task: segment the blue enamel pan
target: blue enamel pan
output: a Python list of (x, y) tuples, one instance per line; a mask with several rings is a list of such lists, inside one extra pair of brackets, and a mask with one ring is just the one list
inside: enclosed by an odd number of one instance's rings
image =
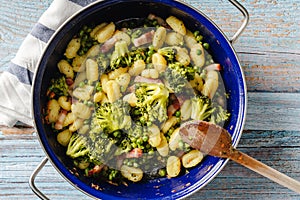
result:
[(50, 81), (55, 75), (58, 70), (56, 64), (61, 58), (68, 43), (72, 37), (84, 24), (88, 24), (96, 19), (104, 21), (119, 21), (123, 19), (131, 18), (146, 17), (150, 12), (164, 18), (173, 15), (183, 20), (188, 29), (193, 30), (200, 30), (205, 38), (205, 42), (209, 43), (212, 54), (214, 60), (222, 65), (223, 69), (221, 73), (224, 83), (226, 92), (230, 95), (227, 101), (228, 110), (232, 113), (229, 122), (224, 125), (232, 136), (233, 146), (236, 147), (242, 134), (246, 114), (247, 96), (245, 81), (242, 69), (235, 51), (232, 44), (241, 33), (246, 26), (248, 21), (248, 13), (240, 4), (232, 0), (231, 3), (241, 11), (244, 16), (244, 22), (232, 39), (228, 39), (216, 24), (201, 12), (195, 8), (181, 1), (165, 0), (111, 0), (105, 1), (98, 1), (89, 5), (75, 14), (64, 23), (55, 33), (48, 44), (41, 58), (34, 78), (33, 95), (33, 109), (35, 124), (40, 143), (45, 152), (46, 157), (31, 176), (30, 185), (33, 191), (42, 199), (48, 199), (34, 184), (34, 178), (47, 161), (48, 159), (61, 175), (75, 188), (92, 197), (102, 199), (182, 199), (198, 191), (211, 181), (222, 169), (226, 164), (228, 160), (210, 156), (206, 156), (201, 164), (185, 175), (170, 179), (166, 178), (156, 179), (140, 183), (132, 183), (127, 186), (116, 186), (106, 183), (100, 184), (101, 191), (91, 187), (89, 178), (81, 176), (77, 177), (68, 170), (72, 167), (72, 160), (65, 155), (65, 151), (57, 142), (56, 137), (52, 133), (50, 127), (43, 122), (43, 110), (46, 106), (47, 102), (46, 94)]

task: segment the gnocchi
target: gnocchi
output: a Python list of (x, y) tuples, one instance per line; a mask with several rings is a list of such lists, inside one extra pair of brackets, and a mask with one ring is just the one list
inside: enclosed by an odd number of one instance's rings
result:
[(72, 66), (65, 60), (61, 60), (57, 65), (60, 72), (63, 74), (68, 78), (69, 78), (73, 79), (74, 77), (74, 72)]
[(141, 72), (141, 76), (146, 77), (144, 78), (148, 78), (157, 79), (159, 76), (159, 71), (156, 69), (145, 69)]
[(92, 94), (94, 89), (94, 87), (88, 85), (84, 85), (86, 86), (74, 88), (76, 89), (73, 91), (73, 97), (75, 97), (80, 100), (90, 100)]
[(110, 23), (104, 26), (105, 27), (100, 27), (99, 30), (95, 33), (95, 37), (99, 43), (103, 43), (107, 40), (113, 36), (115, 29), (115, 24), (112, 22), (110, 22)]
[(58, 98), (58, 103), (60, 106), (62, 108), (67, 111), (70, 111), (71, 109), (71, 103), (69, 99), (67, 98), (69, 97), (63, 96), (62, 96)]
[(166, 137), (165, 138), (164, 134), (161, 133), (160, 135), (161, 141), (159, 145), (157, 146), (156, 147), (156, 148), (158, 152), (161, 156), (166, 157), (169, 153), (169, 147)]
[(121, 170), (122, 175), (129, 180), (135, 182), (137, 182), (141, 180), (143, 176), (143, 171), (139, 168), (134, 167), (130, 167), (126, 165), (122, 165)]
[(67, 129), (63, 131), (62, 130), (59, 134), (58, 132), (57, 139), (57, 140), (61, 145), (66, 147), (68, 144), (72, 135), (72, 131), (71, 133), (70, 130)]
[(218, 88), (218, 74), (217, 72), (212, 70), (213, 71), (208, 71), (207, 73), (207, 77), (203, 86), (202, 90), (201, 90), (203, 95), (207, 96), (212, 99)]
[(137, 59), (129, 69), (128, 72), (131, 76), (137, 76), (137, 75), (141, 74), (142, 71), (146, 68), (146, 64), (145, 64), (144, 60), (138, 59), (138, 61)]
[(74, 115), (79, 118), (84, 119), (89, 119), (89, 118), (91, 115), (91, 111), (89, 107), (83, 103), (79, 102), (71, 105), (71, 110)]
[(167, 33), (167, 32), (166, 28), (161, 26), (161, 27), (158, 28), (155, 33), (153, 37), (153, 41), (152, 43), (155, 50), (156, 48), (156, 50), (162, 47), (166, 39)]
[(149, 137), (149, 144), (153, 147), (158, 147), (161, 143), (162, 140), (159, 128), (155, 125), (151, 125), (153, 126), (149, 127), (150, 134)]
[(86, 62), (86, 76), (88, 80), (93, 82), (97, 80), (98, 80), (99, 73), (98, 72), (98, 66), (97, 62), (92, 59), (87, 59)]
[(85, 71), (85, 65), (86, 57), (85, 55), (81, 56), (77, 56), (79, 55), (75, 56), (72, 62), (73, 71), (76, 72), (81, 72)]
[(57, 121), (59, 116), (60, 106), (56, 99), (52, 99), (48, 102), (47, 106), (47, 110), (48, 116), (47, 114), (48, 122), (51, 123), (52, 123)]
[(180, 159), (176, 156), (170, 156), (169, 158), (168, 156), (166, 167), (167, 172), (168, 176), (173, 177), (177, 177), (179, 174), (181, 170), (181, 163)]
[(168, 45), (173, 46), (178, 46), (183, 45), (184, 41), (183, 43), (184, 40), (183, 35), (179, 34), (181, 33), (173, 32), (171, 32), (167, 34), (166, 37), (165, 41)]
[(74, 58), (77, 54), (77, 52), (80, 48), (81, 43), (81, 39), (79, 38), (75, 38), (71, 40), (68, 45), (65, 52), (65, 56), (69, 59), (70, 59)]
[(179, 148), (179, 144), (181, 140), (180, 131), (179, 133), (180, 129), (181, 128), (176, 128), (171, 135), (169, 141), (169, 146), (170, 150), (174, 151)]
[(107, 91), (107, 97), (110, 103), (114, 102), (121, 97), (120, 85), (115, 81), (114, 80), (110, 80), (106, 83)]
[(181, 35), (185, 35), (186, 33), (186, 28), (182, 20), (181, 20), (174, 16), (171, 16), (167, 18), (166, 21), (169, 26), (175, 31), (181, 34)]
[(198, 44), (195, 44), (191, 47), (190, 54), (191, 59), (196, 66), (201, 67), (205, 64), (205, 59), (203, 46), (201, 44), (197, 43)]
[(158, 73), (164, 72), (167, 67), (167, 62), (165, 58), (160, 54), (158, 53), (154, 53), (152, 56), (152, 62), (154, 69), (155, 69), (159, 72)]
[(201, 162), (203, 158), (203, 154), (198, 150), (191, 150), (191, 151), (187, 153), (182, 156), (182, 165), (186, 168), (190, 168), (195, 166)]

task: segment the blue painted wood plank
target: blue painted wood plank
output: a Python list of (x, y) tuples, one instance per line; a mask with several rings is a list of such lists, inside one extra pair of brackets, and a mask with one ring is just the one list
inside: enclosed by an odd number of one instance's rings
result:
[[(31, 191), (28, 185), (28, 179), (31, 173), (45, 155), (35, 135), (5, 135), (0, 141), (0, 168), (2, 169), (0, 173), (0, 199), (34, 199), (35, 195)], [(258, 199), (286, 199), (297, 200), (299, 196), (292, 192), (245, 168), (230, 161), (228, 164), (214, 180), (201, 190), (188, 199)], [(300, 180), (300, 170), (299, 166), (300, 154), (300, 147), (299, 143), (300, 135), (300, 131), (245, 131), (242, 136), (238, 148), (242, 151), (286, 174)], [(35, 183), (52, 199), (91, 199), (75, 189), (63, 179), (49, 162), (38, 176)]]
[(246, 121), (245, 129), (254, 130), (293, 130), (300, 131), (300, 125), (299, 121), (300, 117), (300, 93), (261, 93), (249, 92), (248, 97), (248, 105)]

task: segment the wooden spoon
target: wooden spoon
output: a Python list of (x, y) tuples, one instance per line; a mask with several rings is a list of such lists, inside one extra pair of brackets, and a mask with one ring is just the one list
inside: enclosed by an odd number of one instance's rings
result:
[(233, 147), (231, 137), (227, 130), (217, 125), (208, 122), (202, 121), (190, 121), (181, 125), (180, 132), (183, 141), (190, 145), (192, 147), (199, 150), (205, 154), (218, 157), (230, 159), (260, 174), (279, 184), (288, 188), (300, 194), (300, 182), (299, 182), (276, 170), (247, 155), (241, 152)]

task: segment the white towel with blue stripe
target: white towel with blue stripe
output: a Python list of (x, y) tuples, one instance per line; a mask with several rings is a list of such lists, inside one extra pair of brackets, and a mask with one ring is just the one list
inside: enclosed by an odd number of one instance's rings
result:
[(15, 56), (8, 65), (8, 70), (0, 72), (0, 92), (1, 96), (0, 101), (0, 125), (4, 125), (10, 127), (14, 126), (18, 121), (30, 126), (33, 126), (33, 119), (31, 111), (31, 86), (37, 63), (48, 41), (54, 33), (66, 19), (85, 6), (95, 1), (96, 0), (54, 0), (46, 11), (42, 15), (31, 31), (24, 40)]

